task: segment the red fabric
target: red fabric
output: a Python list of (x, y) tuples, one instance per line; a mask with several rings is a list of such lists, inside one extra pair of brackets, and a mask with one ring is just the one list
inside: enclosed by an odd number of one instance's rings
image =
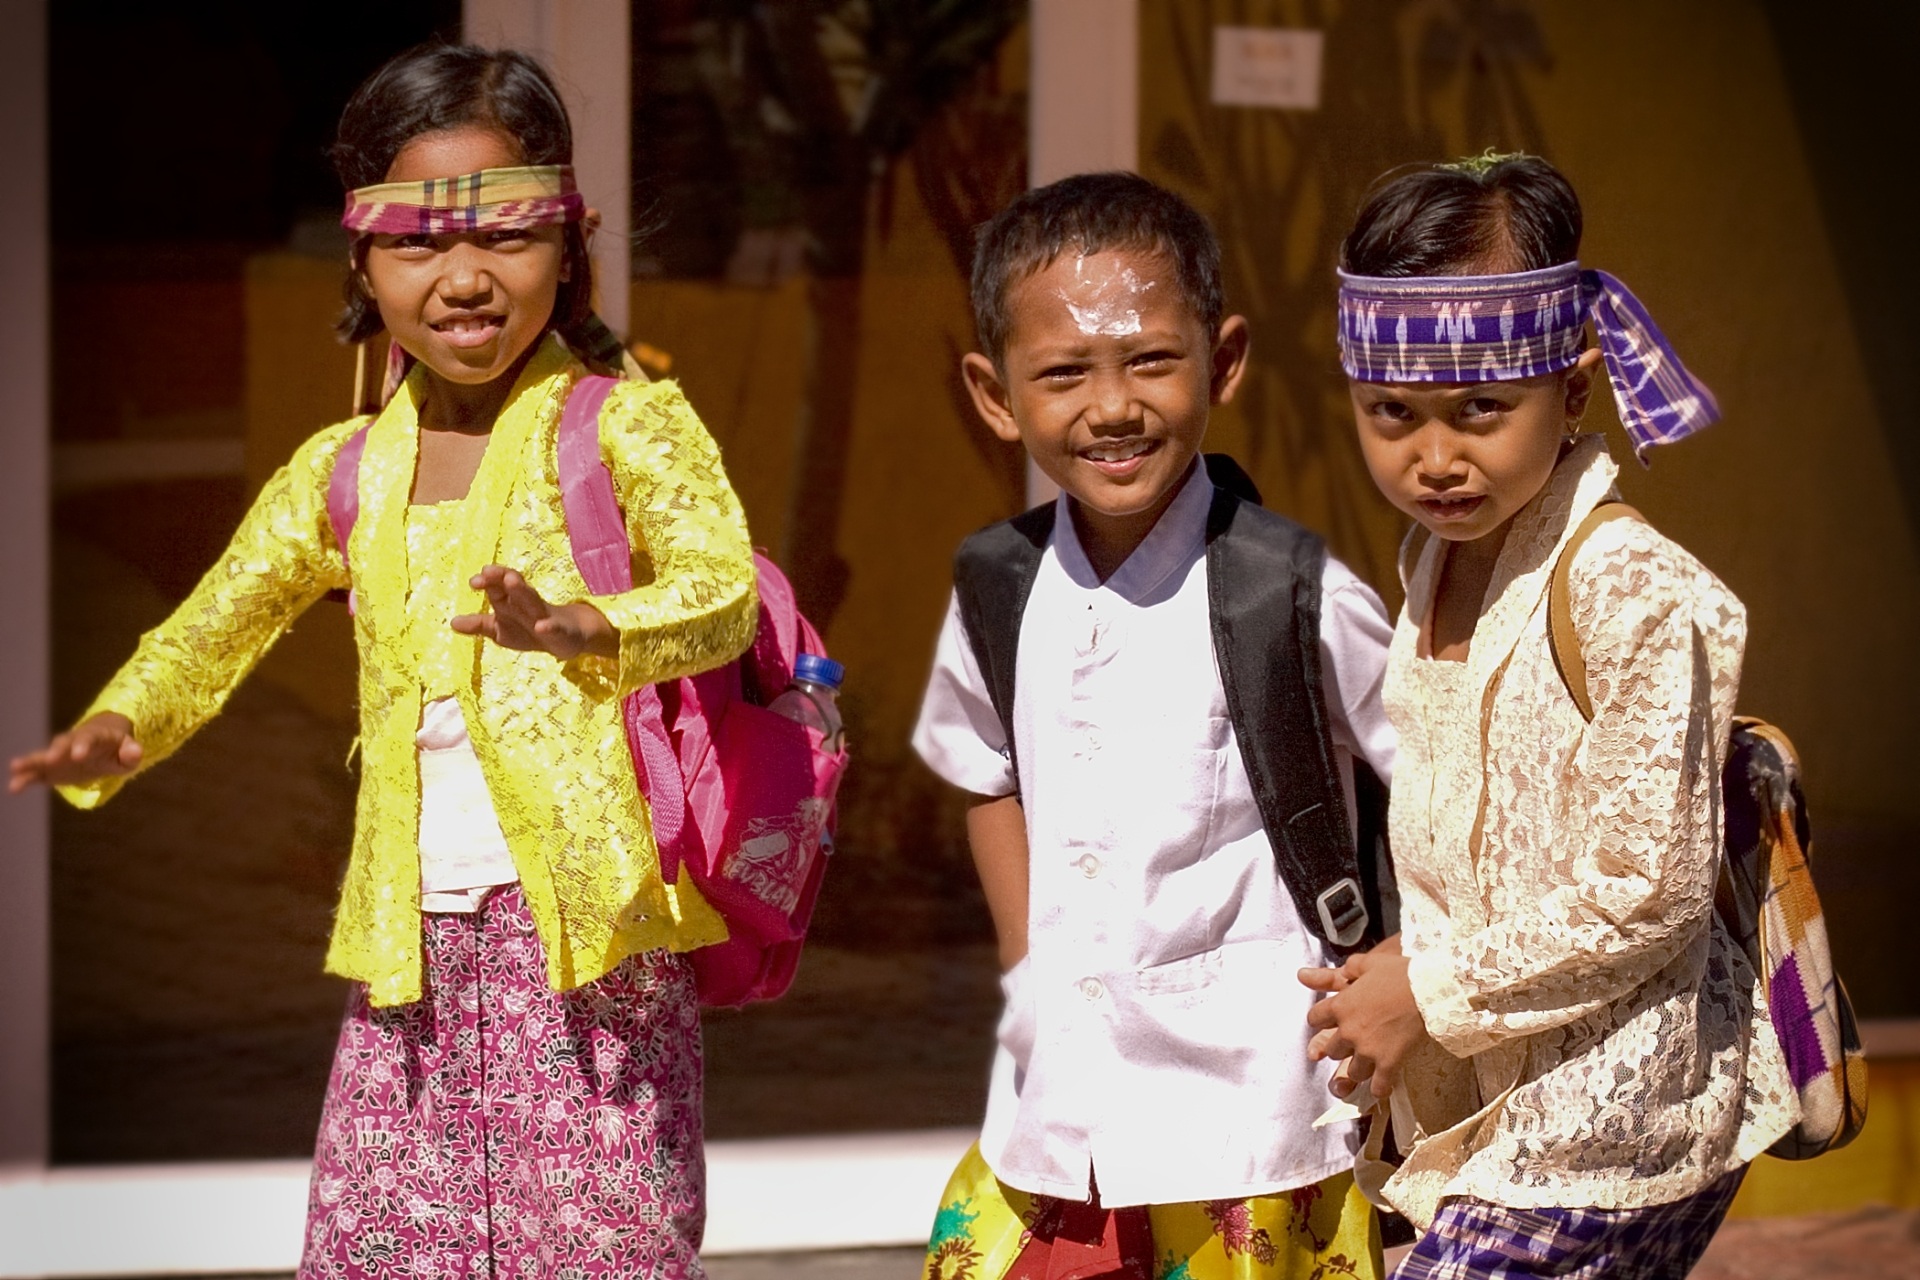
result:
[(1100, 1205), (1097, 1190), (1091, 1204), (1046, 1197), (1038, 1198), (1035, 1204), (1044, 1206), (1030, 1229), (1028, 1241), (1014, 1260), (1005, 1280), (1154, 1280), (1153, 1240), (1148, 1210), (1144, 1205), (1109, 1211)]

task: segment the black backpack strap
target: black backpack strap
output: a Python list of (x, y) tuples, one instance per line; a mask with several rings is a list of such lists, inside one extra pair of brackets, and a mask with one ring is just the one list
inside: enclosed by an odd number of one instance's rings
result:
[(1377, 922), (1376, 932), (1383, 938), (1400, 932), (1400, 901), (1396, 874), (1392, 859), (1388, 824), (1389, 788), (1365, 760), (1356, 755), (1352, 759), (1357, 833), (1356, 852), (1370, 922)]
[(1055, 505), (1047, 503), (973, 534), (962, 543), (954, 559), (954, 577), (960, 613), (975, 658), (1004, 731), (1008, 761), (1015, 765), (1016, 794), (1018, 783), (1013, 727), (1016, 655), (1024, 610), (1055, 523)]
[(1372, 849), (1363, 868), (1346, 816), (1343, 787), (1322, 692), (1318, 629), (1326, 546), (1315, 534), (1224, 489), (1216, 489), (1207, 524), (1207, 560), (1213, 639), (1228, 708), (1278, 868), (1304, 923), (1340, 957), (1376, 944), (1383, 936)]

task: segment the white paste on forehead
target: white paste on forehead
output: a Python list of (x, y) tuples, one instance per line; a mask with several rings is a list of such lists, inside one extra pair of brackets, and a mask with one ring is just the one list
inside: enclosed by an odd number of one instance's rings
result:
[(1128, 265), (1116, 265), (1111, 257), (1103, 255), (1096, 268), (1089, 270), (1090, 257), (1084, 255), (1074, 258), (1073, 269), (1076, 283), (1086, 287), (1073, 291), (1085, 301), (1077, 302), (1064, 290), (1057, 291), (1079, 330), (1087, 337), (1128, 337), (1140, 333), (1143, 327), (1139, 309), (1145, 294), (1157, 285), (1158, 281), (1142, 278)]

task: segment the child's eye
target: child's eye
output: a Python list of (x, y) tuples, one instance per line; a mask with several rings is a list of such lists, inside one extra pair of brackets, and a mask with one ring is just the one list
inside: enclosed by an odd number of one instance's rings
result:
[(1079, 366), (1067, 365), (1057, 365), (1042, 369), (1037, 378), (1042, 381), (1058, 383), (1070, 381), (1079, 378), (1083, 371)]
[(530, 233), (526, 229), (512, 228), (502, 228), (489, 233), (487, 240), (488, 244), (496, 246), (523, 243), (531, 239)]
[(1462, 418), (1469, 421), (1480, 420), (1497, 416), (1506, 411), (1507, 406), (1499, 401), (1486, 397), (1477, 397), (1464, 403), (1461, 410)]
[(1369, 415), (1381, 421), (1393, 423), (1404, 423), (1412, 420), (1412, 411), (1406, 404), (1396, 401), (1379, 401), (1370, 405), (1367, 411)]
[(1161, 350), (1147, 352), (1134, 356), (1130, 362), (1134, 368), (1146, 371), (1153, 371), (1169, 367), (1177, 358), (1173, 352)]
[(434, 247), (433, 237), (425, 233), (412, 233), (388, 237), (385, 247), (393, 250), (418, 252), (431, 251)]

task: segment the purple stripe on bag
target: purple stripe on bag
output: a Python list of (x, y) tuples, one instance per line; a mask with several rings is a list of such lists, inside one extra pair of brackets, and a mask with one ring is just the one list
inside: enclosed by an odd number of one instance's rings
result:
[(1778, 967), (1767, 989), (1771, 998), (1770, 1015), (1796, 1089), (1804, 1087), (1807, 1082), (1825, 1073), (1831, 1065), (1821, 1042), (1796, 959), (1789, 953)]

